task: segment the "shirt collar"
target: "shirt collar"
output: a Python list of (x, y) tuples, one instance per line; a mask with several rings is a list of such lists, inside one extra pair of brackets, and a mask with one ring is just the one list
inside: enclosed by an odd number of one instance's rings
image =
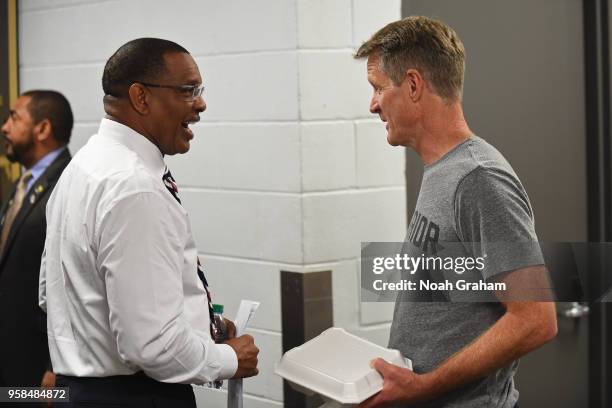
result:
[(162, 177), (166, 166), (161, 152), (158, 147), (143, 135), (137, 132), (133, 129), (121, 123), (104, 117), (101, 121), (98, 133), (104, 137), (108, 137), (117, 142), (127, 147), (138, 155), (143, 161), (146, 166), (152, 171)]
[(56, 149), (48, 153), (41, 159), (30, 169), (31, 171), (32, 177), (29, 184), (34, 183), (44, 172), (66, 147), (62, 145), (62, 147)]

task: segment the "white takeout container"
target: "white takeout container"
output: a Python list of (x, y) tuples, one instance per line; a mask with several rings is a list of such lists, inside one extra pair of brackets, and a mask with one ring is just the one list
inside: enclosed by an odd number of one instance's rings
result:
[(320, 394), (328, 403), (325, 407), (351, 405), (358, 404), (380, 391), (383, 384), (383, 378), (378, 372), (370, 367), (370, 360), (380, 357), (388, 362), (406, 368), (412, 369), (411, 361), (404, 358), (398, 350), (393, 350), (382, 347), (349, 333), (340, 328), (330, 328), (311, 340), (286, 352), (276, 366), (275, 373), (289, 382), (293, 388), (307, 395)]

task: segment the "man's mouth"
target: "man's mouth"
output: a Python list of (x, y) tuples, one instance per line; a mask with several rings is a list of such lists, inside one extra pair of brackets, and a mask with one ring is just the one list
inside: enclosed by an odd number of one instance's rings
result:
[(198, 117), (193, 117), (181, 123), (181, 125), (193, 138), (193, 133), (191, 129), (188, 127), (192, 124), (199, 122), (200, 118)]
[(187, 129), (189, 129), (189, 125), (193, 124), (199, 121), (199, 117), (198, 119), (192, 120), (188, 120), (181, 123), (181, 126)]

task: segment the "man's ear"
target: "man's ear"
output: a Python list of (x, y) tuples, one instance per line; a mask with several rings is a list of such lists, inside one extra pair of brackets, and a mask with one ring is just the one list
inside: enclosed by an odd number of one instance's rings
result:
[(128, 97), (131, 104), (135, 111), (142, 115), (146, 115), (150, 112), (149, 105), (149, 94), (146, 88), (142, 85), (138, 83), (134, 83), (129, 87), (128, 92)]
[(34, 134), (36, 139), (41, 142), (48, 140), (51, 138), (53, 132), (51, 123), (48, 119), (44, 119), (37, 123), (34, 127)]
[(402, 85), (407, 87), (408, 94), (413, 102), (417, 102), (421, 99), (425, 85), (424, 79), (419, 71), (411, 68), (406, 71), (406, 75), (404, 81)]

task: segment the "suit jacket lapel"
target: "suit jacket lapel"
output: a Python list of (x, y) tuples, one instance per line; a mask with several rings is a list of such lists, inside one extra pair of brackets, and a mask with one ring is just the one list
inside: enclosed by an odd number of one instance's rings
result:
[(60, 176), (62, 171), (69, 162), (71, 157), (67, 147), (59, 155), (49, 166), (41, 176), (35, 182), (25, 196), (21, 207), (14, 220), (8, 235), (6, 244), (4, 246), (4, 252), (1, 254), (0, 263), (3, 263), (5, 254), (9, 249), (16, 235), (27, 216), (36, 205), (41, 197), (46, 193), (51, 184), (55, 182)]

